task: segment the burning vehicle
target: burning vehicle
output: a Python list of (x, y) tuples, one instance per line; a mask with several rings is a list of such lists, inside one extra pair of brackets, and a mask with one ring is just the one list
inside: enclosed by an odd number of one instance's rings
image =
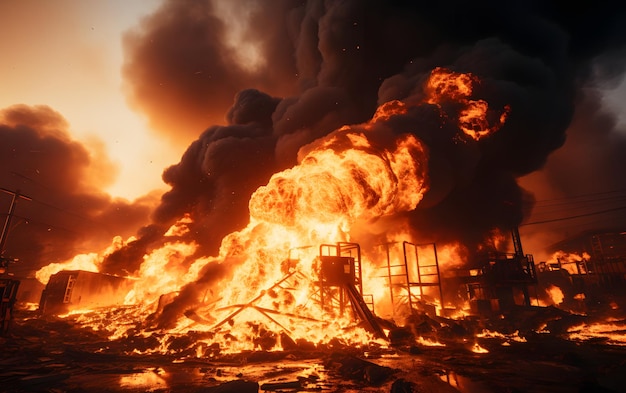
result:
[(38, 310), (43, 314), (65, 314), (71, 310), (104, 307), (123, 304), (124, 297), (130, 289), (129, 278), (121, 277), (86, 271), (72, 270), (74, 271), (64, 270), (51, 275), (41, 294)]

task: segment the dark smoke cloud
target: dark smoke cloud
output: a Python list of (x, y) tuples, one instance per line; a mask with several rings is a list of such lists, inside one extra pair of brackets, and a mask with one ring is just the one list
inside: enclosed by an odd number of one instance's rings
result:
[(547, 176), (549, 184), (563, 196), (583, 194), (587, 186), (590, 190), (607, 191), (626, 188), (626, 177), (621, 175), (622, 169), (626, 167), (626, 130), (618, 128), (616, 116), (602, 108), (602, 98), (599, 91), (592, 89), (586, 89), (579, 97), (576, 110), (567, 134), (568, 139), (565, 145), (551, 156), (543, 172)]
[(621, 174), (622, 168), (626, 168), (626, 129), (618, 124), (616, 116), (602, 107), (603, 98), (600, 91), (594, 87), (585, 88), (579, 97), (572, 122), (568, 130), (565, 145), (551, 155), (542, 169), (521, 179), (520, 184), (527, 189), (533, 190), (538, 201), (530, 216), (520, 228), (521, 232), (538, 251), (543, 251), (542, 260), (551, 259), (549, 247), (569, 236), (577, 236), (587, 231), (623, 231), (626, 220), (626, 210), (623, 202), (626, 191), (626, 177)]
[[(29, 107), (22, 104), (0, 110), (0, 187), (11, 192), (19, 192), (32, 200), (18, 199), (3, 253), (4, 257), (19, 258), (19, 263), (11, 267), (12, 272), (25, 276), (47, 264), (62, 262), (78, 254), (100, 250), (111, 244), (113, 237), (119, 235), (125, 238), (134, 234), (136, 228), (148, 222), (151, 207), (155, 201), (154, 197), (147, 196), (133, 203), (119, 199), (114, 199), (100, 189), (113, 179), (116, 172), (115, 168), (102, 152), (95, 154), (100, 161), (96, 161), (87, 148), (69, 137), (67, 121), (59, 114), (47, 106)], [(6, 192), (0, 192), (0, 217), (4, 226), (13, 195)]]
[(230, 124), (226, 126), (212, 126), (190, 145), (179, 163), (166, 169), (163, 174), (163, 180), (172, 188), (162, 196), (160, 205), (153, 214), (154, 223), (148, 232), (129, 247), (120, 250), (106, 259), (104, 266), (105, 270), (116, 270), (115, 266), (123, 266), (131, 272), (138, 268), (145, 252), (158, 245), (159, 236), (171, 225), (184, 215), (189, 214), (194, 221), (188, 225), (191, 231), (180, 240), (196, 240), (200, 247), (198, 251), (201, 255), (210, 255), (215, 252), (224, 236), (248, 224), (248, 200), (254, 191), (269, 180), (270, 176), (279, 169), (273, 158), (276, 139), (272, 134), (271, 117), (279, 100), (256, 90), (244, 90), (237, 95), (235, 103), (226, 116)]
[[(185, 213), (191, 213), (194, 223), (190, 236), (203, 244), (203, 252), (214, 253), (223, 235), (248, 223), (247, 203), (252, 192), (273, 173), (296, 164), (299, 149), (343, 125), (369, 120), (379, 104), (398, 98), (413, 105), (407, 114), (390, 120), (395, 133), (413, 132), (429, 145), (431, 190), (421, 205), (407, 216), (421, 239), (442, 242), (460, 240), (472, 250), (495, 228), (511, 229), (529, 216), (534, 196), (518, 186), (517, 178), (542, 168), (550, 154), (563, 146), (583, 86), (599, 76), (612, 78), (623, 68), (626, 21), (623, 5), (604, 8), (600, 2), (570, 4), (561, 8), (557, 2), (490, 2), (330, 1), (282, 1), (268, 2), (245, 1), (232, 4), (231, 20), (225, 19), (212, 1), (170, 1), (126, 37), (127, 59), (125, 70), (131, 100), (169, 135), (190, 135), (212, 123), (220, 123), (225, 113), (227, 124), (208, 127), (188, 148), (179, 163), (165, 170), (164, 179), (171, 187), (153, 217), (163, 228)], [(423, 84), (436, 66), (475, 75), (481, 79), (471, 99), (485, 99), (496, 111), (509, 104), (512, 110), (503, 128), (493, 136), (477, 142), (459, 137), (454, 103), (442, 103), (443, 117), (435, 106), (423, 103)], [(256, 45), (263, 65), (252, 70), (239, 65), (233, 49), (227, 45), (225, 31), (243, 22), (245, 39)], [(240, 90), (231, 109), (232, 98)]]
[[(183, 1), (168, 1), (157, 11), (124, 37), (126, 52), (124, 75), (128, 82), (128, 94), (131, 104), (148, 114), (153, 129), (183, 146), (195, 139), (199, 131), (211, 124), (224, 124), (224, 115), (232, 104), (234, 95), (239, 91), (248, 88), (267, 89), (281, 95), (289, 94), (295, 91), (297, 73), (292, 55), (293, 47), (284, 39), (289, 36), (288, 27), (284, 22), (285, 14), (291, 7), (275, 1), (270, 7), (261, 7), (254, 1), (237, 1), (237, 13), (224, 20), (214, 2), (188, 0)], [(250, 29), (242, 38), (244, 42), (254, 44), (263, 54), (263, 63), (254, 65), (242, 63), (238, 54), (239, 48), (230, 46), (227, 31), (248, 13)], [(275, 23), (277, 19), (282, 19), (284, 23)]]
[[(199, 255), (215, 255), (223, 236), (248, 224), (248, 202), (252, 193), (274, 173), (295, 165), (301, 148), (345, 125), (369, 121), (379, 105), (396, 98), (410, 104), (407, 114), (391, 118), (387, 124), (393, 135), (377, 135), (381, 139), (408, 132), (417, 135), (428, 146), (431, 189), (417, 209), (405, 215), (419, 240), (441, 243), (460, 241), (471, 251), (479, 247), (496, 227), (505, 232), (528, 218), (533, 205), (533, 195), (518, 185), (518, 178), (543, 168), (549, 156), (565, 143), (570, 122), (579, 102), (580, 88), (599, 76), (613, 79), (624, 64), (626, 18), (623, 5), (605, 9), (600, 2), (569, 4), (563, 9), (555, 2), (496, 2), (328, 1), (233, 1), (227, 14), (217, 1), (176, 1), (171, 0), (125, 37), (127, 60), (124, 70), (130, 99), (162, 132), (173, 139), (192, 140), (198, 129), (207, 129), (190, 144), (179, 163), (166, 169), (162, 177), (170, 187), (153, 216), (154, 224), (147, 235), (110, 257), (106, 266), (138, 268), (143, 253), (163, 241), (159, 235), (185, 213), (194, 219), (185, 237), (200, 244)], [(436, 66), (474, 75), (481, 79), (471, 98), (486, 100), (497, 114), (508, 104), (512, 110), (503, 128), (494, 135), (477, 142), (463, 137), (456, 124), (458, 103), (440, 102), (441, 107), (425, 103), (424, 83)], [(164, 308), (156, 325), (167, 328), (185, 310), (191, 310), (198, 297), (224, 270), (211, 263), (198, 281), (181, 289), (181, 295)], [(245, 68), (226, 39), (228, 29), (243, 26), (243, 42), (255, 44), (261, 61), (256, 68)], [(359, 236), (368, 237), (367, 231), (359, 227)]]

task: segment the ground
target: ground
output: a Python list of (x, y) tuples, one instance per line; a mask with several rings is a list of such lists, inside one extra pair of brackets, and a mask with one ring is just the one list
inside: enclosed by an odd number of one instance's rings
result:
[(524, 392), (541, 393), (626, 392), (626, 347), (604, 337), (583, 341), (570, 339), (562, 333), (585, 317), (571, 315), (552, 308), (523, 310), (506, 318), (453, 321), (419, 316), (404, 328), (391, 331), (389, 345), (373, 344), (361, 347), (349, 346), (339, 342), (316, 346), (310, 343), (294, 342), (284, 351), (258, 351), (233, 354), (214, 353), (210, 356), (199, 356), (183, 351), (173, 354), (150, 353), (151, 338), (136, 336), (113, 341), (68, 319), (39, 317), (35, 311), (17, 310), (8, 334), (0, 338), (0, 391), (9, 393), (34, 392), (239, 392), (386, 392), (399, 393), (458, 392), (467, 393)]

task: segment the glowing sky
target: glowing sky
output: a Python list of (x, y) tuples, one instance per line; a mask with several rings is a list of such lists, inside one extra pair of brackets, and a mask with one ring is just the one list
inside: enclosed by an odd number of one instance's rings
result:
[(21, 0), (0, 2), (0, 51), (3, 55), (0, 64), (0, 109), (16, 104), (48, 105), (68, 120), (73, 137), (87, 146), (100, 142), (105, 144), (109, 155), (119, 168), (117, 181), (106, 189), (113, 195), (132, 199), (156, 188), (165, 188), (161, 178), (162, 169), (178, 160), (181, 152), (151, 135), (144, 118), (129, 108), (122, 90), (121, 66), (123, 61), (122, 33), (139, 23), (140, 18), (158, 7), (160, 0), (125, 1), (121, 0), (63, 0), (51, 1)]

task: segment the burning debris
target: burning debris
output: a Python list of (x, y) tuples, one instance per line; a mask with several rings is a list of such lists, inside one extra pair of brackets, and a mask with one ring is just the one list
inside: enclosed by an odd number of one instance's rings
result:
[(126, 278), (85, 271), (76, 271), (65, 270), (51, 275), (45, 288), (42, 292), (38, 310), (43, 314), (65, 314), (70, 311), (69, 307), (76, 309), (86, 309), (106, 307), (122, 304), (126, 295), (132, 286), (132, 282)]

